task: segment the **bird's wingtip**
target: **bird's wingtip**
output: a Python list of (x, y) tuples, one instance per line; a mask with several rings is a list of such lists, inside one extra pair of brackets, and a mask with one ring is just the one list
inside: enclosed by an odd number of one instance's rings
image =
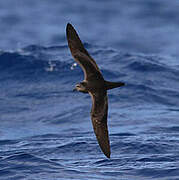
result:
[(67, 39), (73, 39), (75, 36), (76, 31), (75, 30), (73, 26), (69, 23), (67, 23), (66, 30)]
[(106, 158), (110, 159), (110, 154), (109, 154), (105, 156), (108, 157)]
[(67, 27), (71, 26), (71, 25), (68, 21), (67, 26)]
[(111, 155), (110, 149), (106, 152), (103, 151), (104, 155), (108, 158), (110, 159), (110, 155)]
[(67, 23), (66, 28), (67, 31), (73, 28), (73, 26), (69, 23)]

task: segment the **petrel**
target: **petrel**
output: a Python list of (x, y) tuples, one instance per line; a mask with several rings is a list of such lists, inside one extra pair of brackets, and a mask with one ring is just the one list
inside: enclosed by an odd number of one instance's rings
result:
[(84, 73), (84, 80), (76, 85), (74, 90), (77, 91), (85, 93), (89, 93), (92, 99), (91, 119), (92, 121), (94, 132), (96, 136), (98, 142), (101, 149), (106, 156), (106, 157), (110, 158), (111, 151), (110, 150), (110, 144), (109, 139), (107, 122), (108, 108), (108, 103), (107, 90), (109, 90), (117, 87), (124, 86), (124, 82), (111, 82), (104, 80), (103, 76), (94, 59), (90, 56), (88, 52), (84, 47), (77, 33), (72, 25), (68, 23), (66, 28), (66, 32), (68, 43), (71, 53), (75, 60), (80, 66), (82, 69)]

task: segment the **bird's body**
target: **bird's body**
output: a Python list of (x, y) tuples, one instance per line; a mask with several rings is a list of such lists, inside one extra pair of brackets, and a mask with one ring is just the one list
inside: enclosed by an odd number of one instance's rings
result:
[(93, 127), (97, 139), (101, 149), (105, 155), (109, 158), (110, 158), (110, 147), (108, 131), (107, 123), (108, 107), (108, 103), (107, 90), (125, 85), (121, 82), (113, 82), (105, 81), (96, 63), (93, 58), (92, 58), (84, 47), (78, 35), (75, 30), (71, 24), (67, 24), (67, 28), (66, 29), (68, 44), (71, 51), (72, 55), (76, 61), (80, 66), (82, 69), (84, 73), (84, 80), (76, 85), (75, 90), (85, 93), (89, 93), (92, 99), (92, 103), (91, 116)]

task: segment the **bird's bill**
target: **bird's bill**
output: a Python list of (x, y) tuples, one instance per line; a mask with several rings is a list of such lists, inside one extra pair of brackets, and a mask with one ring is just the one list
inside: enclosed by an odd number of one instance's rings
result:
[(73, 92), (76, 92), (78, 90), (75, 88), (74, 87)]

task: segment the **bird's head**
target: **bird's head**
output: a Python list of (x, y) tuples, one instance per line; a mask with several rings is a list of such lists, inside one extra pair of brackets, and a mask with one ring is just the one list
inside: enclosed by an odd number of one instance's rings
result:
[(75, 89), (74, 87), (73, 91), (77, 91), (85, 93), (88, 93), (87, 89), (86, 84), (85, 82), (81, 82), (77, 84), (76, 83)]

